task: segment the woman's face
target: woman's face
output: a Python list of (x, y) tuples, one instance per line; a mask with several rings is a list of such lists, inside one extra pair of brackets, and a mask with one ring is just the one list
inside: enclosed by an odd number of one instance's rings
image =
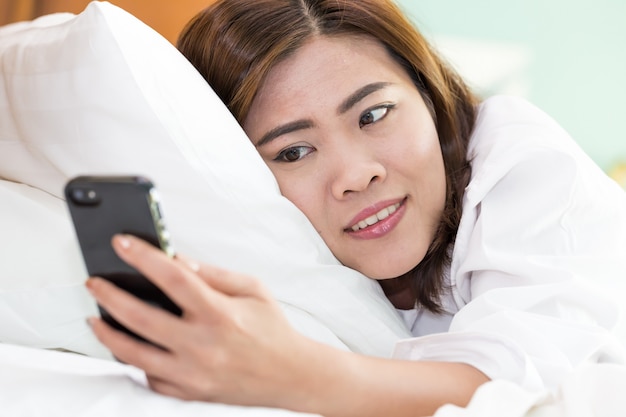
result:
[(336, 257), (345, 265), (376, 279), (394, 278), (412, 269), (423, 259), (436, 231), (444, 208), (446, 191), (444, 165), (434, 122), (419, 92), (404, 69), (391, 57), (381, 44), (367, 37), (320, 37), (313, 39), (272, 70), (259, 91), (244, 122), (244, 128), (277, 180), (282, 194), (304, 212)]

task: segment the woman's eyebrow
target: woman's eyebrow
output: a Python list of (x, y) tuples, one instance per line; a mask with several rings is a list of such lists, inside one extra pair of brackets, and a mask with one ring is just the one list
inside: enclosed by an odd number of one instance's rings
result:
[(356, 91), (340, 104), (337, 111), (338, 115), (344, 114), (360, 101), (369, 95), (390, 85), (392, 83), (386, 82), (377, 82), (375, 83), (368, 84), (361, 88)]
[[(308, 129), (314, 126), (313, 122), (309, 120), (304, 119), (287, 123), (276, 127), (264, 134), (261, 138), (255, 145), (255, 147), (259, 147), (264, 146), (278, 137), (299, 130)], [(392, 84), (389, 82), (378, 82), (368, 84), (359, 89), (348, 97), (338, 106), (337, 113), (340, 115), (345, 113), (366, 97), (371, 94), (384, 88)]]
[(288, 123), (276, 127), (263, 135), (259, 141), (255, 145), (255, 147), (260, 147), (270, 142), (278, 137), (298, 130), (307, 129), (313, 127), (313, 122), (309, 120), (298, 120), (293, 122)]

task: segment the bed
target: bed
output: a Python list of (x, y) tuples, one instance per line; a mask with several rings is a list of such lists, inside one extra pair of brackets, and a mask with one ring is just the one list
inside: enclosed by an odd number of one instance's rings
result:
[[(294, 415), (290, 411), (177, 401), (147, 390), (142, 372), (112, 360), (110, 353), (93, 337), (84, 319), (98, 310), (83, 286), (86, 275), (62, 196), (64, 183), (79, 174), (143, 174), (157, 184), (174, 247), (193, 258), (255, 275), (269, 287), (295, 328), (310, 337), (339, 348), (388, 358), (398, 340), (411, 335), (376, 283), (338, 263), (303, 215), (280, 194), (273, 177), (231, 115), (200, 76), (167, 40), (125, 11), (106, 2), (93, 2), (81, 14), (56, 14), (0, 28), (0, 230), (5, 238), (0, 249), (0, 400), (3, 415), (18, 416), (166, 415), (273, 416)], [(626, 399), (616, 394), (626, 388), (626, 370), (616, 365), (591, 365), (580, 369), (558, 392), (527, 392), (505, 381), (494, 381), (479, 389), (469, 408), (442, 407), (437, 416), (552, 416), (569, 415), (626, 415)], [(625, 283), (605, 283), (612, 296), (625, 300)]]

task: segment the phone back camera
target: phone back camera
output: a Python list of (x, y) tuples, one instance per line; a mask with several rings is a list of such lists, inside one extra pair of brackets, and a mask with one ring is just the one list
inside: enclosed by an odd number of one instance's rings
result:
[(99, 195), (92, 189), (87, 189), (77, 188), (70, 191), (70, 197), (76, 204), (81, 205), (97, 205), (100, 201)]

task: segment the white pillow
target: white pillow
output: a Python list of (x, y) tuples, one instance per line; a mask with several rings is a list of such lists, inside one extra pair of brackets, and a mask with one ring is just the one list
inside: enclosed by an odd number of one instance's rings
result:
[(63, 201), (42, 191), (23, 184), (0, 181), (0, 228), (4, 240), (0, 246), (2, 261), (0, 265), (0, 341), (45, 348), (63, 348), (92, 356), (110, 357), (109, 352), (96, 339), (85, 323), (85, 316), (97, 314), (95, 303), (87, 294), (83, 284), (86, 274)]
[[(92, 2), (82, 14), (49, 17), (0, 29), (0, 178), (28, 185), (59, 199), (66, 179), (79, 174), (141, 174), (152, 178), (161, 192), (164, 214), (176, 248), (190, 257), (259, 276), (283, 304), (291, 320), (304, 333), (367, 354), (388, 356), (397, 338), (410, 336), (405, 326), (376, 283), (338, 263), (304, 215), (279, 193), (276, 181), (230, 113), (188, 61), (165, 39), (125, 11), (105, 2)], [(77, 296), (75, 303), (86, 304), (83, 314), (70, 313), (64, 297), (49, 290), (67, 282), (68, 291), (78, 292), (86, 274), (77, 265), (75, 242), (68, 219), (60, 215), (59, 202), (48, 199), (48, 209), (54, 211), (45, 222), (56, 222), (54, 227), (42, 227), (45, 209), (29, 212), (19, 202), (12, 207), (1, 206), (4, 222), (18, 224), (26, 232), (1, 241), (0, 252), (15, 247), (11, 257), (0, 264), (0, 309), (10, 305), (13, 317), (0, 316), (0, 341), (47, 347), (62, 347), (54, 336), (54, 326), (80, 321), (84, 329), (84, 316), (92, 313), (93, 305)], [(25, 288), (45, 292), (40, 305), (16, 303), (11, 297)], [(0, 184), (4, 193), (19, 191), (6, 184)], [(18, 317), (24, 320), (22, 334), (17, 335)], [(32, 329), (41, 329), (38, 336), (28, 340)], [(78, 350), (90, 354), (98, 348)]]

